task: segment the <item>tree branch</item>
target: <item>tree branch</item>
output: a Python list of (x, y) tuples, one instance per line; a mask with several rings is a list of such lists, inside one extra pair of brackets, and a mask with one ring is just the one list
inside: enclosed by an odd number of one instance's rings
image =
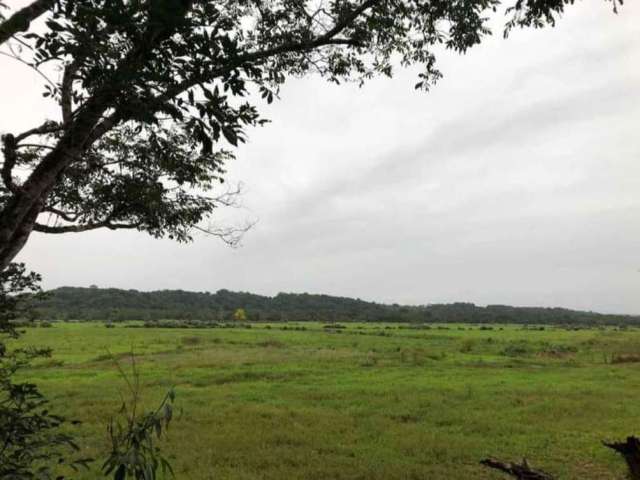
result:
[(4, 156), (4, 160), (1, 171), (1, 176), (4, 184), (9, 191), (15, 193), (18, 189), (13, 181), (12, 172), (17, 160), (17, 152), (16, 154), (17, 143), (16, 138), (10, 134), (2, 135), (2, 151)]
[(117, 109), (114, 113), (109, 116), (105, 118), (99, 123), (95, 127), (90, 134), (85, 143), (87, 147), (90, 147), (94, 142), (100, 138), (118, 124), (120, 121), (125, 119), (123, 113), (121, 109)]
[(82, 225), (75, 225), (53, 226), (45, 225), (37, 223), (34, 226), (33, 230), (38, 232), (52, 234), (77, 233), (103, 228), (107, 228), (112, 230), (123, 229), (134, 229), (139, 227), (139, 224), (112, 223), (108, 221), (103, 222), (89, 223)]
[(193, 228), (202, 233), (220, 238), (224, 242), (231, 247), (235, 247), (239, 246), (244, 234), (254, 227), (257, 222), (253, 221), (239, 227), (226, 227), (222, 228), (211, 225), (207, 227), (194, 226)]
[[(346, 38), (333, 38), (338, 35), (358, 17), (381, 0), (367, 0), (339, 21), (327, 32), (309, 41), (305, 42), (283, 44), (270, 48), (246, 53), (237, 57), (227, 64), (213, 71), (206, 71), (206, 78), (215, 78), (240, 67), (244, 64), (259, 61), (279, 54), (306, 51), (323, 46), (332, 45), (360, 46), (357, 41)], [(163, 103), (171, 99), (206, 80), (200, 77), (196, 77), (179, 83), (154, 99), (153, 103)]]
[(72, 96), (73, 78), (77, 69), (77, 62), (74, 61), (65, 67), (61, 85), (61, 106), (63, 121), (64, 123), (68, 123), (71, 117), (72, 111)]
[(336, 24), (333, 28), (320, 37), (319, 36), (319, 40), (324, 39), (329, 39), (333, 37), (341, 32), (352, 22), (360, 15), (380, 1), (381, 0), (365, 0), (359, 7), (355, 9), (338, 22)]
[(35, 0), (29, 5), (16, 12), (10, 17), (0, 24), (0, 46), (14, 35), (28, 30), (32, 22), (54, 6), (54, 0)]
[(40, 126), (26, 131), (16, 136), (15, 138), (16, 144), (32, 135), (41, 135), (49, 133), (54, 133), (58, 131), (63, 130), (64, 125), (54, 122), (48, 121)]
[[(241, 66), (245, 63), (257, 61), (279, 54), (310, 50), (324, 45), (340, 45), (359, 46), (358, 42), (345, 38), (333, 38), (340, 33), (356, 18), (381, 0), (367, 0), (339, 22), (331, 30), (309, 42), (284, 44), (268, 49), (251, 52), (241, 55), (228, 64), (212, 72), (206, 72), (209, 78), (218, 77), (232, 70)], [(129, 117), (122, 107), (118, 107), (114, 113), (101, 121), (94, 129), (84, 144), (89, 146), (121, 121), (126, 121)], [(158, 105), (174, 98), (188, 89), (202, 82), (201, 78), (194, 78), (179, 83), (154, 99), (149, 103)]]
[(51, 213), (59, 217), (68, 222), (75, 222), (79, 214), (75, 213), (66, 212), (53, 207), (44, 207), (43, 212)]

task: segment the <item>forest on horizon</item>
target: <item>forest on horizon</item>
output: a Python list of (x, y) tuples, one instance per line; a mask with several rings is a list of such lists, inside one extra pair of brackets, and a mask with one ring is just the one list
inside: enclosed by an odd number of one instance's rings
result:
[(92, 286), (88, 288), (76, 287), (62, 287), (48, 291), (44, 298), (36, 302), (35, 318), (46, 320), (101, 320), (114, 322), (132, 320), (190, 320), (214, 322), (233, 321), (236, 310), (243, 309), (248, 321), (387, 322), (432, 323), (491, 323), (579, 325), (640, 325), (640, 316), (608, 314), (562, 308), (534, 307), (517, 307), (505, 305), (493, 305), (481, 306), (466, 302), (414, 306), (376, 303), (353, 298), (304, 293), (280, 293), (272, 297), (243, 292), (235, 292), (223, 289), (214, 293), (177, 290), (164, 290), (148, 292)]

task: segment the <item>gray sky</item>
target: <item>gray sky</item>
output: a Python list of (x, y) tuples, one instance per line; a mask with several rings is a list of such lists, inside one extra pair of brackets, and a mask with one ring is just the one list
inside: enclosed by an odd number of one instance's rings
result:
[[(215, 239), (200, 235), (189, 245), (154, 239), (142, 233), (103, 231), (61, 236), (35, 235), (18, 259), (43, 274), (46, 288), (65, 285), (155, 289), (215, 290), (223, 288), (273, 295), (280, 291), (324, 293), (388, 302), (415, 303), (462, 301), (565, 307), (640, 314), (640, 4), (627, 2), (617, 17), (604, 2), (588, 1), (571, 7), (555, 29), (517, 31), (505, 42), (499, 33), (463, 57), (447, 51), (438, 57), (445, 78), (428, 94), (413, 91), (415, 72), (399, 70), (393, 80), (379, 79), (360, 89), (352, 85), (336, 87), (313, 77), (287, 83), (280, 100), (262, 110), (274, 123), (249, 132), (249, 143), (239, 149), (238, 160), (228, 166), (230, 180), (244, 183), (243, 210), (220, 211), (218, 223), (259, 219), (238, 249), (231, 249)], [(23, 67), (0, 57), (0, 131), (19, 132), (57, 114), (54, 107), (41, 98), (41, 80)]]

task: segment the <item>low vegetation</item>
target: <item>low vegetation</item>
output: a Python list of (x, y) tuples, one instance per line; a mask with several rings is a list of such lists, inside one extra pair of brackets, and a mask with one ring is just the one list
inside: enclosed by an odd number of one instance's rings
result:
[[(615, 441), (636, 433), (634, 426), (640, 425), (639, 378), (640, 328), (532, 328), (513, 325), (425, 325), (342, 323), (331, 328), (325, 323), (249, 324), (212, 328), (127, 328), (144, 325), (140, 322), (117, 323), (106, 329), (104, 322), (82, 323), (56, 322), (49, 328), (30, 328), (9, 347), (27, 344), (55, 347), (53, 358), (39, 361), (21, 375), (37, 384), (61, 414), (83, 421), (74, 431), (83, 457), (97, 458), (111, 446), (105, 427), (121, 402), (122, 382), (113, 358), (126, 367), (131, 349), (136, 352), (142, 398), (147, 410), (161, 403), (169, 388), (174, 387), (177, 395), (174, 422), (159, 444), (179, 479), (385, 479), (501, 479), (501, 474), (478, 463), (488, 457), (518, 461), (525, 456), (531, 465), (560, 479), (615, 480), (624, 478), (626, 466), (617, 453), (602, 446), (602, 440)], [(85, 480), (99, 478), (99, 465), (93, 465), (74, 479)]]

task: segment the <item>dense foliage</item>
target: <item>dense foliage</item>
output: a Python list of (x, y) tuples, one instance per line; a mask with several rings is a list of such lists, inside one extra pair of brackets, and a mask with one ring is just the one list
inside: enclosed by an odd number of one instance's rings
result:
[(0, 273), (0, 358), (3, 358), (4, 348), (2, 342), (4, 336), (15, 337), (17, 334), (12, 321), (19, 317), (30, 317), (32, 312), (30, 303), (24, 301), (27, 294), (32, 294), (28, 297), (33, 298), (33, 294), (39, 295), (41, 291), (39, 283), (41, 279), (40, 275), (34, 272), (27, 271), (25, 265), (21, 263), (11, 263), (9, 267)]
[(14, 323), (17, 318), (32, 318), (31, 300), (39, 298), (39, 275), (33, 272), (28, 272), (23, 264), (14, 263), (0, 273), (0, 478), (26, 480), (31, 479), (43, 480), (64, 479), (58, 474), (60, 466), (65, 465), (75, 470), (79, 467), (86, 466), (88, 460), (73, 457), (78, 449), (71, 436), (63, 432), (64, 418), (52, 412), (48, 401), (34, 383), (17, 380), (17, 373), (28, 366), (32, 360), (50, 356), (50, 349), (25, 348), (10, 350), (5, 341), (18, 337), (19, 331)]
[(18, 351), (7, 357), (0, 358), (0, 478), (6, 479), (35, 480), (58, 480), (66, 477), (59, 476), (61, 466), (66, 465), (76, 471), (81, 467), (86, 467), (90, 460), (74, 457), (79, 449), (71, 436), (61, 430), (66, 419), (51, 412), (49, 402), (34, 384), (29, 382), (15, 382), (15, 375), (18, 370), (28, 365), (33, 358), (48, 356), (51, 352), (46, 350), (27, 349)]
[(46, 299), (37, 303), (38, 316), (43, 320), (105, 320), (109, 321), (166, 319), (212, 321), (235, 321), (237, 310), (242, 308), (248, 321), (293, 321), (436, 322), (507, 323), (534, 324), (640, 324), (640, 316), (609, 315), (558, 308), (517, 307), (498, 305), (482, 307), (469, 303), (437, 304), (418, 306), (387, 305), (349, 298), (324, 295), (281, 293), (273, 297), (262, 296), (249, 293), (220, 290), (216, 293), (175, 290), (144, 292), (133, 290), (64, 287), (50, 291)]

